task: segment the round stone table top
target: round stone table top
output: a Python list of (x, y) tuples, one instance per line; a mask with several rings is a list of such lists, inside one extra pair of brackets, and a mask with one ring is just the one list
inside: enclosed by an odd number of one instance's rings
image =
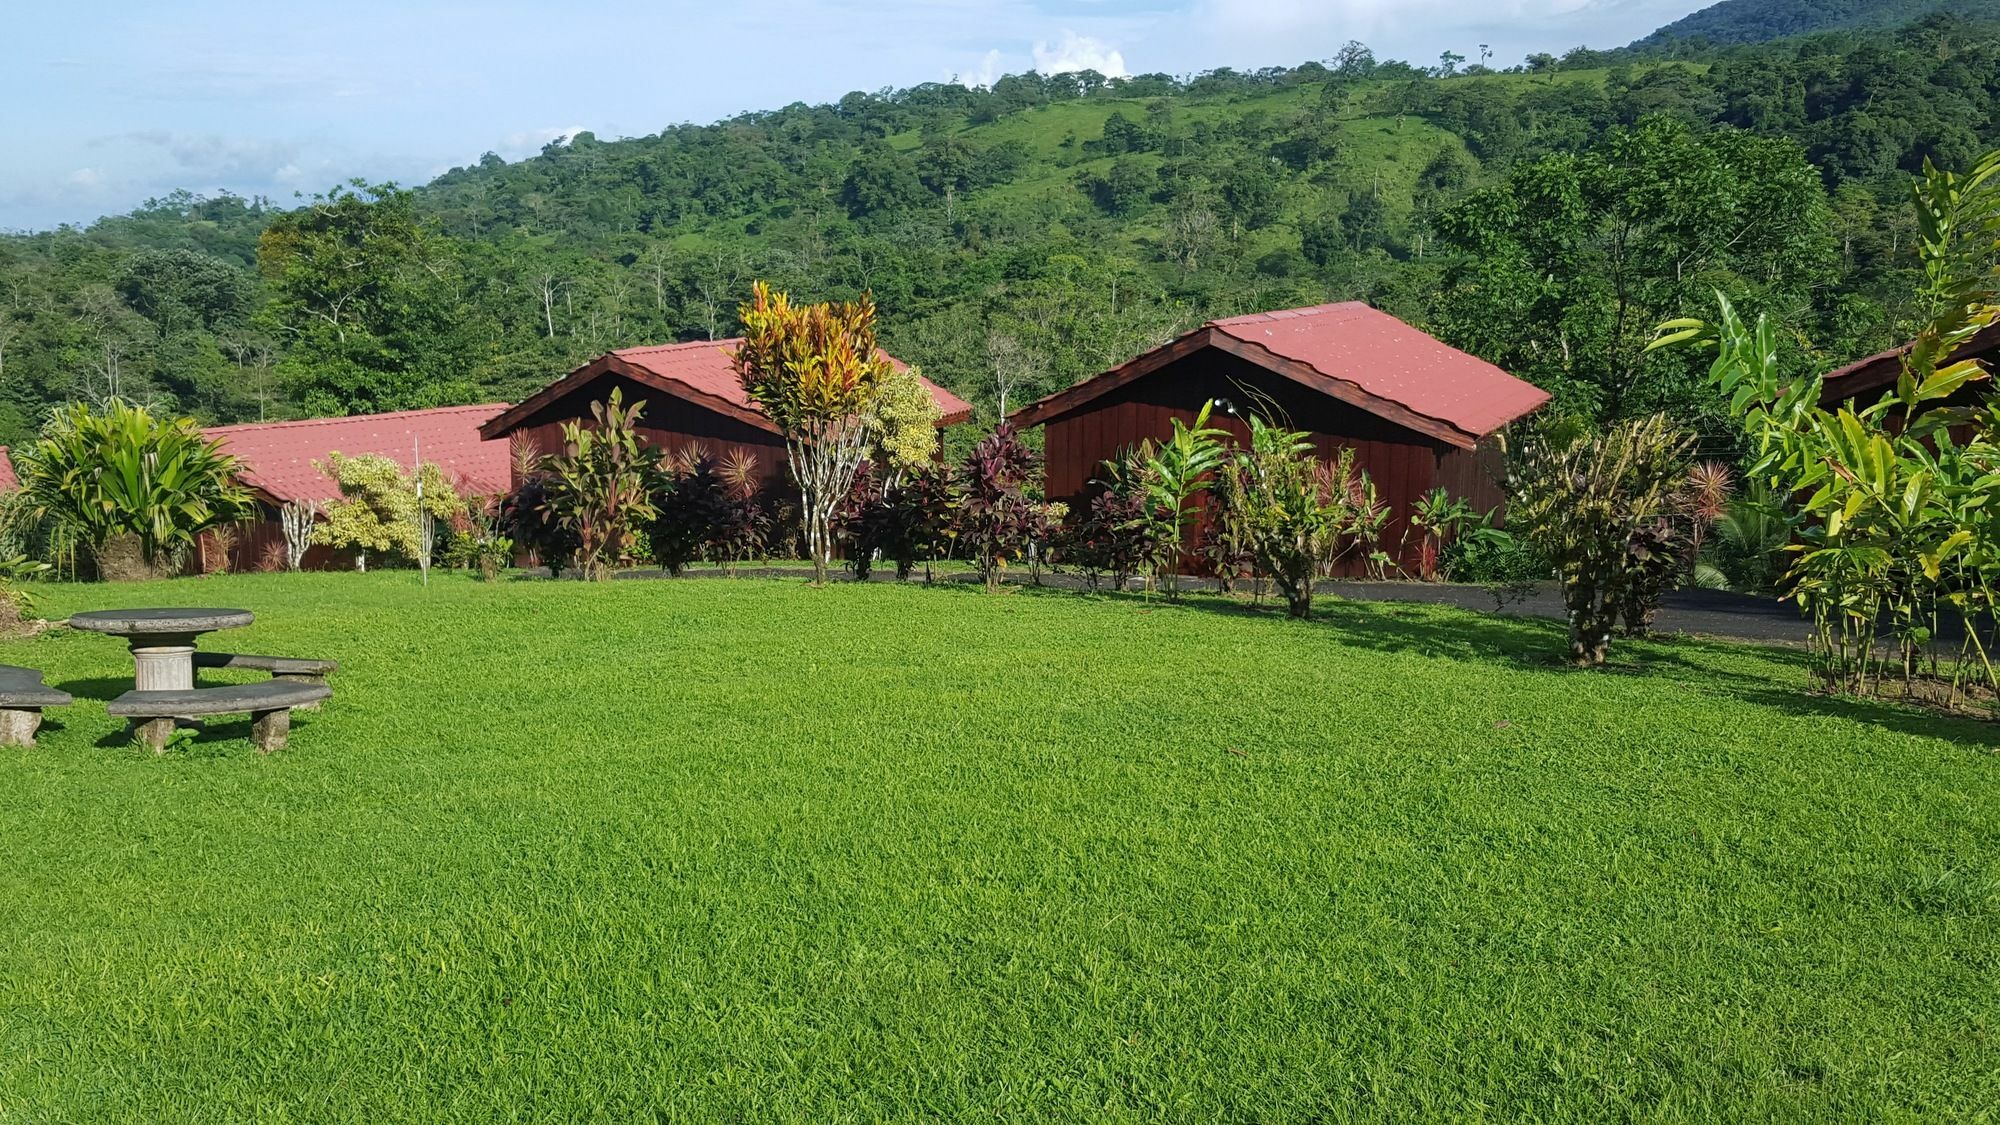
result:
[(187, 635), (250, 625), (254, 619), (251, 611), (229, 608), (144, 608), (140, 609), (89, 611), (73, 615), (68, 623), (74, 628), (121, 636), (148, 635)]

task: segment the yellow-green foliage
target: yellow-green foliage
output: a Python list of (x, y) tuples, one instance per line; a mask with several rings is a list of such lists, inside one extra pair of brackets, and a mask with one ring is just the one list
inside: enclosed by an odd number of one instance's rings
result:
[[(419, 552), (418, 501), (415, 480), (392, 458), (374, 454), (351, 457), (332, 451), (325, 462), (316, 465), (339, 486), (342, 498), (326, 505), (324, 522), (314, 531), (314, 541), (332, 547), (353, 547), (365, 551), (391, 551), (413, 559)], [(441, 521), (465, 511), (465, 505), (436, 462), (422, 463), (422, 509)]]
[(922, 381), (915, 367), (884, 376), (871, 410), (876, 454), (888, 474), (898, 475), (916, 471), (932, 461), (937, 449), (936, 423), (943, 417), (943, 411)]

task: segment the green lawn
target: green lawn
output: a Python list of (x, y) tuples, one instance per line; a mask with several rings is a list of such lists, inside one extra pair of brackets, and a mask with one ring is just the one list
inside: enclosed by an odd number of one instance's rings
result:
[(0, 648), (80, 696), (33, 748), (0, 755), (0, 1122), (766, 1119), (1601, 1120), (1991, 1118), (2000, 1088), (2000, 728), (1808, 696), (1795, 654), (1681, 642), (1626, 646), (1615, 671), (1575, 674), (1547, 664), (1557, 627), (1430, 608), (1330, 603), (1312, 624), (1200, 600), (1180, 607), (1120, 597), (745, 580), (482, 584), (445, 574), (427, 591), (400, 574), (242, 577), (144, 586), (46, 588), (44, 613), (146, 603), (246, 606), (260, 623), (210, 646), (341, 660), (334, 703), (296, 723), (288, 752), (260, 758), (235, 720), (159, 758), (128, 746), (100, 702), (129, 684), (130, 660), (116, 640), (61, 630)]

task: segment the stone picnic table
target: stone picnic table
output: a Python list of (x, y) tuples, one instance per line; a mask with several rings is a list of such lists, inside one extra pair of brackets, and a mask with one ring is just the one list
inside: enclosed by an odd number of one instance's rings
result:
[(90, 611), (73, 615), (69, 622), (72, 627), (126, 638), (135, 661), (135, 689), (142, 691), (188, 691), (194, 688), (194, 658), (196, 637), (204, 633), (247, 626), (255, 620), (248, 610), (224, 608), (151, 608), (139, 609)]

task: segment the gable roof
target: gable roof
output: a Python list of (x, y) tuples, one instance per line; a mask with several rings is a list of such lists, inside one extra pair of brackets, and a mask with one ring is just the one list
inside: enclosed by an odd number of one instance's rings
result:
[[(740, 337), (728, 339), (622, 349), (605, 354), (578, 368), (481, 426), (481, 434), (490, 440), (519, 427), (549, 405), (606, 374), (616, 374), (772, 433), (779, 431), (748, 396), (731, 366), (730, 352), (744, 341)], [(953, 425), (970, 419), (972, 406), (947, 390), (919, 376), (944, 413), (939, 425)], [(909, 366), (892, 356), (886, 356), (899, 371)]]
[[(1903, 359), (1912, 345), (1905, 344), (1850, 363), (1827, 373), (1823, 378), (1821, 403), (1828, 406), (1863, 394), (1892, 387), (1901, 374)], [(1991, 376), (2000, 377), (2000, 332), (2000, 320), (1973, 335), (1953, 356), (1953, 360), (1975, 359), (1984, 361)]]
[(1071, 413), (1103, 395), (1204, 348), (1216, 347), (1306, 386), (1451, 445), (1465, 448), (1548, 402), (1548, 393), (1362, 302), (1344, 302), (1219, 319), (1105, 373), (1025, 407), (1012, 417), (1017, 426), (1041, 425)]
[(478, 426), (507, 408), (504, 402), (344, 417), (209, 427), (203, 433), (222, 442), (224, 451), (244, 460), (246, 467), (237, 480), (279, 505), (292, 500), (330, 500), (339, 498), (336, 484), (314, 465), (336, 451), (349, 456), (380, 454), (407, 466), (413, 457), (413, 444), (420, 447), (421, 459), (437, 463), (465, 494), (499, 494), (510, 488), (511, 454), (506, 444), (482, 442)]

